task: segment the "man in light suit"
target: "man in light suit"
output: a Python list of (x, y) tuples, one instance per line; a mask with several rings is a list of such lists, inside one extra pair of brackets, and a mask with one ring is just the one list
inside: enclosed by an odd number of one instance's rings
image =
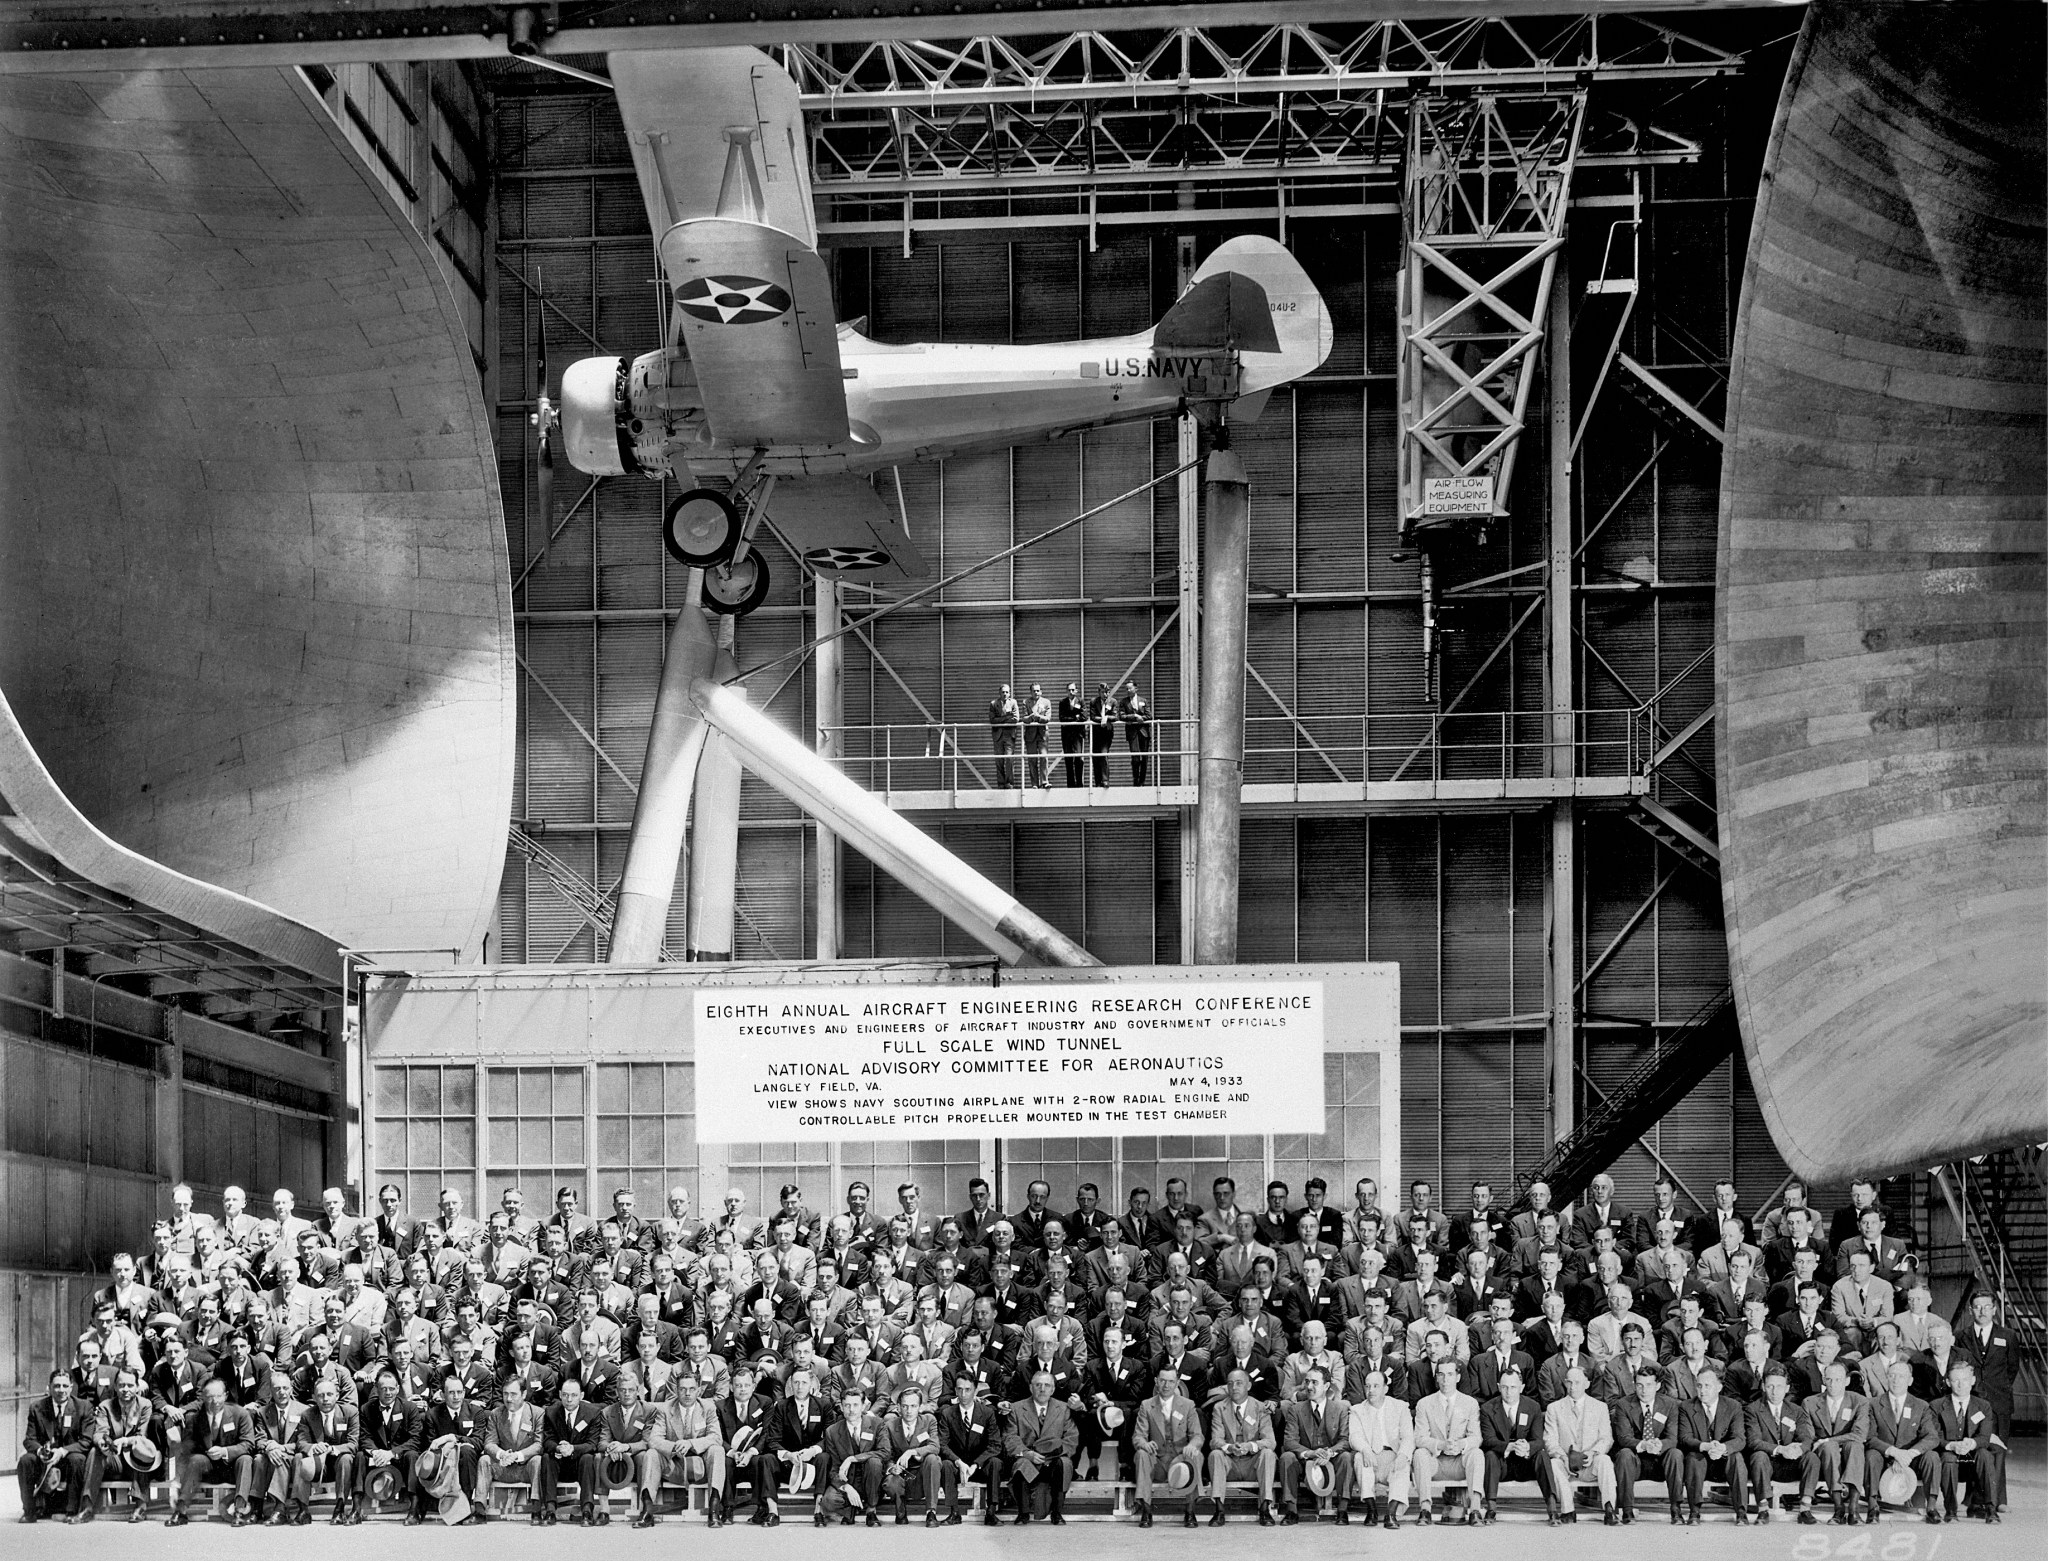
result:
[(1212, 1506), (1210, 1527), (1224, 1524), (1228, 1482), (1257, 1479), (1259, 1495), (1258, 1520), (1261, 1526), (1273, 1526), (1272, 1491), (1276, 1469), (1277, 1440), (1269, 1404), (1251, 1396), (1251, 1376), (1245, 1369), (1229, 1366), (1224, 1395), (1213, 1408), (1209, 1441), (1209, 1465)]
[[(541, 1449), (541, 1409), (529, 1403), (524, 1378), (515, 1375), (505, 1378), (499, 1387), (502, 1402), (491, 1414), (477, 1476), (477, 1488), (487, 1508), (490, 1495), (498, 1479), (527, 1486), (530, 1501), (536, 1493)], [(529, 1522), (537, 1526), (542, 1518), (537, 1503), (529, 1511)]]
[(1879, 1480), (1888, 1462), (1913, 1471), (1932, 1511), (1936, 1502), (1942, 1471), (1937, 1448), (1937, 1429), (1928, 1405), (1911, 1394), (1912, 1367), (1902, 1360), (1893, 1363), (1888, 1374), (1887, 1392), (1870, 1398), (1871, 1434), (1866, 1446), (1865, 1480), (1866, 1522), (1877, 1523), (1880, 1512)]
[(1227, 1297), (1234, 1297), (1241, 1287), (1252, 1280), (1254, 1266), (1261, 1257), (1274, 1264), (1277, 1273), (1278, 1258), (1275, 1250), (1258, 1239), (1256, 1216), (1242, 1210), (1237, 1217), (1232, 1241), (1217, 1252), (1215, 1272), (1217, 1286)]
[[(1386, 1373), (1375, 1368), (1364, 1372), (1362, 1398), (1351, 1405), (1346, 1438), (1353, 1457), (1358, 1496), (1363, 1500), (1365, 1522), (1379, 1521), (1385, 1529), (1395, 1529), (1405, 1508), (1415, 1451), (1413, 1420), (1406, 1401), (1390, 1392)], [(1384, 1485), (1387, 1503), (1383, 1516), (1378, 1509), (1374, 1492)]]
[(1278, 1465), (1284, 1508), (1282, 1523), (1291, 1525), (1299, 1522), (1299, 1488), (1303, 1476), (1312, 1464), (1326, 1464), (1332, 1481), (1331, 1491), (1340, 1525), (1349, 1521), (1348, 1496), (1352, 1460), (1348, 1455), (1349, 1407), (1331, 1388), (1331, 1367), (1318, 1363), (1306, 1368), (1306, 1397), (1281, 1404), (1281, 1448)]
[(1181, 1393), (1178, 1373), (1169, 1367), (1157, 1373), (1152, 1394), (1139, 1406), (1132, 1440), (1139, 1527), (1152, 1527), (1154, 1479), (1164, 1479), (1175, 1463), (1187, 1467), (1187, 1480), (1183, 1527), (1194, 1528), (1197, 1524), (1196, 1505), (1200, 1494), (1203, 1443), (1200, 1408)]
[(1800, 1522), (1815, 1522), (1811, 1507), (1817, 1484), (1825, 1482), (1835, 1507), (1834, 1524), (1854, 1525), (1856, 1501), (1865, 1479), (1865, 1453), (1871, 1430), (1871, 1414), (1868, 1399), (1849, 1390), (1850, 1369), (1846, 1361), (1836, 1357), (1825, 1365), (1823, 1392), (1810, 1396), (1804, 1404), (1816, 1438), (1812, 1456), (1802, 1482)]
[(1565, 1375), (1566, 1396), (1551, 1403), (1546, 1413), (1544, 1439), (1550, 1462), (1550, 1493), (1557, 1502), (1562, 1521), (1576, 1521), (1576, 1482), (1590, 1468), (1603, 1506), (1604, 1519), (1610, 1526), (1618, 1521), (1615, 1512), (1616, 1482), (1612, 1458), (1613, 1438), (1608, 1407), (1588, 1393), (1589, 1377), (1584, 1367), (1575, 1366)]
[(1868, 1251), (1858, 1250), (1848, 1255), (1849, 1272), (1835, 1283), (1831, 1296), (1830, 1305), (1846, 1347), (1859, 1353), (1875, 1346), (1876, 1325), (1892, 1316), (1897, 1308), (1893, 1286), (1874, 1276), (1872, 1256)]
[(1485, 1466), (1479, 1426), (1479, 1407), (1476, 1400), (1458, 1390), (1460, 1367), (1455, 1359), (1447, 1357), (1435, 1363), (1437, 1390), (1420, 1399), (1414, 1410), (1413, 1480), (1420, 1505), (1418, 1521), (1425, 1524), (1434, 1522), (1431, 1500), (1432, 1481), (1445, 1475), (1455, 1480), (1461, 1473), (1465, 1484), (1464, 1523), (1475, 1526), (1481, 1521), (1478, 1493), (1483, 1491)]
[(1694, 1526), (1700, 1523), (1705, 1480), (1710, 1469), (1729, 1483), (1736, 1524), (1749, 1522), (1747, 1503), (1746, 1419), (1734, 1396), (1721, 1392), (1721, 1372), (1711, 1362), (1698, 1368), (1699, 1399), (1681, 1407), (1679, 1439), (1686, 1465), (1687, 1523)]
[(1750, 1257), (1752, 1273), (1762, 1270), (1762, 1251), (1746, 1240), (1744, 1223), (1738, 1218), (1730, 1217), (1722, 1220), (1719, 1229), (1719, 1240), (1699, 1253), (1696, 1270), (1703, 1283), (1714, 1283), (1728, 1278), (1733, 1259), (1740, 1253)]
[[(725, 1450), (718, 1408), (703, 1394), (701, 1381), (687, 1374), (677, 1379), (678, 1396), (662, 1405), (660, 1423), (653, 1436), (653, 1448), (662, 1458), (668, 1480), (707, 1485), (708, 1489), (707, 1527), (720, 1527), (728, 1521), (722, 1505), (725, 1488)], [(694, 1459), (701, 1467), (691, 1466)]]
[(1041, 1368), (1032, 1374), (1028, 1397), (1012, 1407), (1004, 1443), (1004, 1457), (1011, 1471), (1011, 1483), (1017, 1510), (1014, 1522), (1020, 1526), (1030, 1521), (1034, 1490), (1045, 1488), (1049, 1499), (1049, 1522), (1064, 1525), (1064, 1498), (1079, 1440), (1078, 1429), (1067, 1406), (1053, 1399), (1054, 1374)]

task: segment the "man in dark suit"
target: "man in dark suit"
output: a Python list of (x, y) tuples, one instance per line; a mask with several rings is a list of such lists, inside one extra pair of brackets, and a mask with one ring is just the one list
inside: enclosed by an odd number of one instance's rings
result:
[(292, 1446), (299, 1466), (293, 1492), (299, 1513), (306, 1513), (313, 1484), (331, 1481), (337, 1492), (331, 1524), (340, 1527), (352, 1522), (351, 1504), (355, 1488), (356, 1456), (360, 1438), (359, 1412), (351, 1397), (345, 1398), (331, 1378), (316, 1384), (312, 1404), (295, 1424)]
[(772, 1396), (755, 1391), (758, 1377), (754, 1366), (743, 1362), (732, 1369), (729, 1393), (718, 1405), (721, 1437), (726, 1448), (725, 1481), (719, 1506), (729, 1523), (739, 1483), (746, 1482), (752, 1491), (755, 1505), (749, 1524), (765, 1526), (769, 1517), (767, 1498), (770, 1488), (763, 1478), (768, 1420), (776, 1401)]
[(1035, 1492), (1043, 1489), (1048, 1495), (1050, 1522), (1064, 1525), (1064, 1498), (1079, 1440), (1078, 1429), (1067, 1406), (1055, 1400), (1053, 1373), (1040, 1368), (1032, 1375), (1028, 1397), (1012, 1408), (1004, 1442), (1004, 1457), (1009, 1468), (1017, 1512), (1015, 1522), (1020, 1525), (1029, 1522)]
[(1987, 1291), (1979, 1291), (1971, 1300), (1971, 1321), (1957, 1330), (1951, 1358), (1969, 1361), (1975, 1371), (1978, 1392), (1992, 1405), (1996, 1433), (2003, 1440), (2010, 1441), (2013, 1410), (2014, 1361), (2008, 1328), (1996, 1321), (1997, 1299)]
[[(964, 1371), (954, 1376), (954, 1396), (939, 1407), (936, 1417), (943, 1451), (957, 1465), (961, 1483), (980, 1482), (984, 1493), (984, 1524), (991, 1526), (997, 1524), (1003, 1483), (1002, 1434), (996, 1407), (984, 1395), (976, 1375)], [(952, 1525), (960, 1523), (957, 1488), (945, 1523)]]
[(564, 1378), (558, 1401), (542, 1416), (539, 1523), (544, 1526), (556, 1523), (560, 1484), (565, 1477), (573, 1478), (579, 1487), (580, 1509), (577, 1521), (589, 1525), (600, 1486), (601, 1471), (602, 1411), (584, 1400), (581, 1382), (572, 1378)]
[(360, 1517), (362, 1499), (367, 1495), (371, 1476), (380, 1469), (391, 1469), (399, 1492), (410, 1492), (422, 1405), (401, 1395), (398, 1374), (388, 1369), (378, 1375), (373, 1395), (359, 1415), (358, 1488), (352, 1511)]
[(757, 1474), (767, 1509), (766, 1523), (771, 1527), (780, 1523), (778, 1491), (784, 1484), (795, 1484), (802, 1464), (814, 1465), (812, 1490), (823, 1490), (825, 1481), (822, 1446), (825, 1431), (832, 1417), (826, 1401), (816, 1393), (816, 1384), (811, 1372), (799, 1370), (791, 1374), (785, 1396), (775, 1405), (767, 1420), (764, 1451)]
[(1812, 1425), (1803, 1405), (1791, 1397), (1788, 1374), (1780, 1368), (1767, 1370), (1763, 1378), (1761, 1396), (1746, 1407), (1744, 1429), (1749, 1481), (1756, 1497), (1757, 1516), (1761, 1522), (1772, 1522), (1775, 1506), (1773, 1490), (1774, 1479), (1803, 1480), (1814, 1438)]
[(1851, 1203), (1834, 1211), (1827, 1234), (1827, 1243), (1830, 1249), (1835, 1249), (1860, 1233), (1862, 1215), (1873, 1208), (1888, 1217), (1889, 1211), (1877, 1198), (1876, 1184), (1867, 1179), (1859, 1179), (1851, 1184)]
[[(489, 1427), (489, 1412), (469, 1400), (462, 1377), (451, 1371), (442, 1379), (440, 1400), (424, 1414), (416, 1438), (420, 1455), (431, 1452), (442, 1460), (455, 1459), (462, 1493), (476, 1491), (478, 1463)], [(431, 1498), (426, 1481), (421, 1479), (416, 1458), (413, 1504), (404, 1522), (411, 1527), (424, 1521)], [(463, 1524), (479, 1521), (479, 1512), (473, 1511)], [(587, 1502), (593, 1492), (587, 1485), (583, 1491)]]
[(1185, 1210), (1175, 1222), (1170, 1237), (1151, 1246), (1149, 1257), (1153, 1272), (1163, 1274), (1167, 1272), (1169, 1259), (1175, 1252), (1186, 1256), (1189, 1276), (1211, 1285), (1216, 1284), (1216, 1263), (1214, 1248), (1200, 1239), (1196, 1217)]
[(1209, 1359), (1206, 1353), (1194, 1347), (1182, 1322), (1169, 1320), (1161, 1328), (1161, 1348), (1148, 1365), (1155, 1381), (1161, 1370), (1170, 1369), (1175, 1372), (1183, 1395), (1200, 1406), (1207, 1395)]
[(1921, 1490), (1932, 1498), (1939, 1486), (1942, 1473), (1937, 1446), (1937, 1429), (1927, 1404), (1911, 1394), (1912, 1366), (1900, 1359), (1889, 1368), (1886, 1393), (1870, 1395), (1871, 1433), (1866, 1446), (1865, 1493), (1867, 1523), (1877, 1523), (1881, 1504), (1878, 1482), (1888, 1463), (1914, 1471)]
[(1532, 1381), (1537, 1365), (1532, 1355), (1518, 1346), (1510, 1313), (1512, 1304), (1506, 1296), (1495, 1296), (1485, 1330), (1486, 1342), (1482, 1349), (1478, 1335), (1474, 1335), (1473, 1350), (1460, 1387), (1483, 1404), (1501, 1394), (1500, 1381), (1509, 1370), (1518, 1371), (1525, 1386)]
[(379, 1210), (373, 1221), (376, 1244), (403, 1257), (409, 1256), (416, 1241), (419, 1222), (406, 1216), (402, 1210), (403, 1195), (395, 1184), (386, 1183), (379, 1187), (377, 1195)]
[(2006, 1446), (1995, 1430), (1994, 1412), (1988, 1401), (1975, 1393), (1976, 1369), (1969, 1360), (1954, 1358), (1949, 1369), (1949, 1390), (1931, 1404), (1939, 1466), (1938, 1488), (1927, 1488), (1929, 1515), (1945, 1507), (1948, 1522), (1959, 1521), (1963, 1514), (1958, 1502), (1959, 1478), (1967, 1476), (1972, 1505), (1987, 1523), (1998, 1523), (2006, 1500)]
[(1662, 1373), (1655, 1361), (1645, 1357), (1635, 1367), (1632, 1393), (1610, 1403), (1614, 1461), (1621, 1524), (1635, 1523), (1635, 1484), (1647, 1471), (1665, 1481), (1671, 1521), (1676, 1524), (1682, 1520), (1681, 1493), (1685, 1461), (1679, 1445), (1681, 1405), (1661, 1390)]
[[(1135, 1430), (1138, 1407), (1150, 1391), (1150, 1378), (1140, 1355), (1125, 1352), (1126, 1336), (1119, 1327), (1105, 1332), (1102, 1357), (1083, 1368), (1077, 1393), (1087, 1412), (1081, 1417), (1079, 1429), (1083, 1454), (1096, 1470), (1096, 1478), (1103, 1478), (1101, 1459), (1105, 1445), (1115, 1447), (1117, 1479), (1133, 1466), (1132, 1440)], [(1105, 1423), (1116, 1419), (1114, 1427)]]
[(77, 1523), (90, 1483), (88, 1478), (93, 1448), (92, 1434), (96, 1421), (95, 1406), (79, 1401), (72, 1372), (60, 1368), (49, 1375), (47, 1395), (30, 1407), (17, 1474), (24, 1522), (35, 1522), (39, 1516), (53, 1516), (60, 1497), (66, 1522)]
[[(247, 1410), (227, 1402), (225, 1384), (211, 1379), (206, 1384), (202, 1405), (187, 1429), (181, 1461), (179, 1482), (167, 1526), (182, 1526), (188, 1522), (187, 1509), (206, 1483), (232, 1483), (241, 1488), (244, 1463), (255, 1451), (255, 1434)], [(245, 1510), (237, 1513), (235, 1523), (246, 1526), (249, 1517)]]
[(1611, 1176), (1603, 1173), (1592, 1180), (1585, 1199), (1574, 1212), (1566, 1239), (1570, 1244), (1583, 1248), (1592, 1248), (1595, 1231), (1605, 1229), (1612, 1232), (1617, 1245), (1627, 1246), (1635, 1233), (1635, 1217), (1623, 1210), (1615, 1203), (1615, 1187)]
[(1695, 1368), (1700, 1398), (1681, 1407), (1679, 1441), (1686, 1465), (1687, 1523), (1696, 1526), (1701, 1520), (1705, 1479), (1710, 1467), (1717, 1476), (1728, 1480), (1737, 1524), (1748, 1523), (1745, 1417), (1737, 1400), (1721, 1391), (1721, 1373), (1709, 1362)]
[(1543, 1443), (1544, 1409), (1523, 1391), (1525, 1374), (1520, 1366), (1511, 1364), (1498, 1377), (1498, 1394), (1481, 1403), (1479, 1418), (1482, 1451), (1485, 1459), (1484, 1494), (1484, 1522), (1494, 1522), (1500, 1479), (1533, 1480), (1544, 1497), (1552, 1520), (1559, 1516), (1558, 1498), (1550, 1491)]
[(1336, 1287), (1327, 1276), (1326, 1260), (1312, 1251), (1304, 1258), (1298, 1279), (1283, 1290), (1279, 1298), (1281, 1320), (1290, 1341), (1298, 1342), (1304, 1325), (1310, 1321), (1320, 1321), (1324, 1325), (1326, 1338), (1341, 1338), (1347, 1317)]
[(1846, 1361), (1836, 1357), (1825, 1364), (1823, 1390), (1806, 1399), (1804, 1405), (1815, 1436), (1814, 1452), (1802, 1481), (1800, 1522), (1814, 1521), (1811, 1505), (1818, 1483), (1825, 1483), (1835, 1507), (1834, 1524), (1848, 1526), (1857, 1523), (1856, 1502), (1865, 1478), (1865, 1451), (1871, 1430), (1870, 1406), (1863, 1396), (1849, 1390), (1850, 1369)]
[[(1349, 1523), (1348, 1497), (1352, 1464), (1348, 1443), (1349, 1407), (1331, 1388), (1329, 1371), (1322, 1365), (1313, 1365), (1307, 1370), (1307, 1397), (1280, 1405), (1278, 1429), (1281, 1441), (1278, 1470), (1284, 1509), (1281, 1522), (1290, 1526), (1299, 1522), (1300, 1483), (1311, 1465), (1324, 1464), (1329, 1475), (1339, 1523)], [(1309, 1500), (1313, 1522), (1317, 1500), (1312, 1491)]]

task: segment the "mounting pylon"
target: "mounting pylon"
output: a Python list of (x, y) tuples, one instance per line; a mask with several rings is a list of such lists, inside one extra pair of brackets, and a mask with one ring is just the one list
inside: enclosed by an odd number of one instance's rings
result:
[(1584, 89), (1568, 92), (1418, 94), (1412, 104), (1403, 190), (1404, 258), (1400, 298), (1400, 515), (1403, 540), (1434, 527), (1487, 522), (1503, 516), (1565, 228), (1570, 185), (1585, 122)]

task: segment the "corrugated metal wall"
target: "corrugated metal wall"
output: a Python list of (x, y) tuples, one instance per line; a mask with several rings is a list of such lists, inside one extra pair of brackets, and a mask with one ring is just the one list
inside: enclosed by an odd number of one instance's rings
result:
[[(1244, 958), (1399, 958), (1404, 976), (1404, 1164), (1452, 1189), (1482, 1174), (1502, 1181), (1543, 1153), (1546, 826), (1537, 812), (1439, 817), (1255, 818), (1246, 823), (1241, 923)], [(1236, 439), (1253, 479), (1249, 716), (1278, 735), (1284, 706), (1320, 739), (1356, 743), (1369, 714), (1375, 778), (1390, 777), (1426, 726), (1418, 562), (1398, 554), (1394, 492), (1397, 222), (1363, 218), (1290, 223), (1287, 240), (1325, 294), (1339, 326), (1332, 359)], [(525, 656), (519, 808), (556, 850), (609, 891), (619, 870), (661, 647), (660, 610), (683, 585), (655, 536), (661, 492), (639, 479), (559, 483), (557, 534), (534, 511), (525, 399), (537, 305), (500, 271), (496, 307), (503, 477)], [(1118, 678), (1172, 611), (1177, 520), (1172, 484), (887, 621), (845, 651), (846, 722), (980, 726), (995, 686)], [(1578, 458), (1581, 536), (1601, 522), (1578, 603), (1580, 704), (1621, 711), (1652, 695), (1711, 642), (1717, 451), (1609, 385)], [(840, 314), (885, 340), (1033, 341), (1141, 329), (1171, 297), (1171, 219), (1153, 229), (1016, 231), (839, 245), (831, 255)], [(583, 351), (642, 352), (657, 342), (649, 235), (612, 104), (550, 92), (496, 101), (497, 239), (513, 272), (544, 275), (556, 368)], [(1616, 814), (1581, 819), (1580, 968), (1598, 957), (1661, 881), (1657, 902), (1584, 990), (1583, 1050), (1594, 1089), (1624, 1076), (1654, 1027), (1679, 1024), (1726, 981), (1717, 891)], [(935, 824), (945, 843), (1111, 962), (1178, 959), (1180, 860), (1177, 822), (1070, 819)], [(1642, 294), (1625, 348), (1706, 399), (1726, 347), (1760, 124), (1728, 155), (1717, 88), (1701, 87), (1688, 131), (1709, 146), (1702, 167), (1646, 172)], [(1174, 429), (1162, 423), (903, 471), (912, 531), (941, 574), (987, 556), (1174, 465)], [(1543, 702), (1541, 612), (1487, 665), (1497, 643), (1538, 597), (1527, 574), (1457, 596), (1445, 612), (1444, 690), (1469, 689), (1446, 729), (1452, 772), (1496, 773), (1504, 712), (1525, 739)], [(810, 947), (810, 837), (787, 806), (750, 779), (743, 814), (739, 953), (791, 956)], [(1737, 1165), (1746, 1199), (1768, 1194), (1782, 1176), (1738, 1064), (1672, 1114), (1651, 1143), (1694, 1188)], [(933, 911), (847, 852), (842, 947), (852, 957), (971, 952)], [(594, 936), (556, 890), (515, 855), (509, 862), (494, 959), (592, 959)], [(1547, 460), (1539, 396), (1510, 503), (1517, 520), (1455, 558), (1455, 581), (1497, 576), (1542, 560)], [(766, 607), (740, 627), (741, 665), (788, 650), (806, 630), (808, 594), (787, 564)], [(1163, 721), (1179, 717), (1177, 635), (1169, 630), (1133, 672)], [(1613, 205), (1575, 217), (1572, 270), (1579, 283), (1602, 272)], [(1616, 317), (1576, 296), (1578, 374), (1589, 384)], [(1319, 759), (1252, 755), (1253, 780), (1327, 777)], [(809, 677), (798, 674), (770, 702), (779, 719), (809, 731)], [(1689, 744), (1685, 782), (1711, 800), (1711, 731)], [(1710, 694), (1701, 677), (1671, 691), (1666, 725), (1680, 727)], [(1636, 1151), (1619, 1170), (1626, 1198), (1645, 1198), (1655, 1162)], [(1076, 1168), (1107, 1165), (1099, 1145), (1062, 1143), (1041, 1158)], [(1620, 747), (1588, 758), (1596, 772), (1621, 768)], [(680, 896), (669, 941), (684, 942)], [(1592, 735), (1620, 739), (1619, 716)], [(1203, 252), (1225, 234), (1200, 227)]]

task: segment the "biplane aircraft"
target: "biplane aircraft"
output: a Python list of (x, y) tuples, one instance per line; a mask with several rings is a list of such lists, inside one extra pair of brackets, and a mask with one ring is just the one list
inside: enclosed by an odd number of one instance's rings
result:
[(1229, 406), (1233, 421), (1255, 419), (1273, 388), (1312, 372), (1328, 355), (1334, 335), (1322, 297), (1286, 248), (1264, 237), (1234, 237), (1207, 257), (1185, 292), (1150, 331), (1128, 336), (1037, 345), (885, 344), (836, 319), (828, 269), (818, 251), (799, 92), (788, 74), (760, 50), (733, 48), (613, 54), (609, 64), (672, 308), (663, 345), (642, 355), (583, 358), (564, 371), (559, 409), (542, 394), (536, 416), (545, 468), (557, 420), (569, 462), (587, 474), (673, 479), (682, 490), (664, 509), (664, 543), (676, 559), (705, 571), (701, 600), (710, 610), (741, 615), (766, 597), (768, 566), (752, 536), (764, 522), (815, 572), (883, 581), (928, 575), (903, 518), (877, 491), (872, 476), (901, 464), (1025, 443), (1102, 425)]

